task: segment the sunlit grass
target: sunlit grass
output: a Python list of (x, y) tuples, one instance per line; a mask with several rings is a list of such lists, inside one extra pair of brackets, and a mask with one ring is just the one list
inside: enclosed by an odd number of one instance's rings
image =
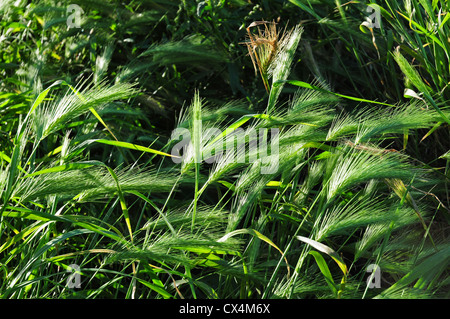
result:
[[(25, 9), (8, 1), (0, 3), (0, 76), (5, 79), (0, 85), (0, 298), (245, 298), (448, 298), (449, 122), (448, 32), (450, 9), (445, 1), (382, 1), (373, 7), (380, 9), (380, 28), (367, 28), (364, 3), (327, 1), (315, 4), (294, 0), (268, 5), (282, 17), (277, 21), (261, 16), (261, 7), (239, 1), (203, 7), (191, 1), (133, 2), (128, 6), (80, 1), (85, 10), (82, 28), (67, 30), (64, 19), (65, 5), (35, 0)], [(368, 266), (376, 264), (381, 268), (382, 287), (367, 288)], [(81, 266), (81, 289), (67, 286), (70, 264)], [(189, 142), (179, 155), (171, 153), (178, 140), (174, 129), (190, 134)], [(228, 138), (233, 147), (220, 154)], [(217, 136), (205, 136), (209, 129), (216, 129)], [(115, 6), (114, 15), (105, 12)]]

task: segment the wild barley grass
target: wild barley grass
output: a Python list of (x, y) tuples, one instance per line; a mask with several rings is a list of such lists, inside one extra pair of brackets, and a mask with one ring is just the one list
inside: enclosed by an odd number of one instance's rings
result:
[[(9, 1), (0, 3), (0, 75), (4, 80), (0, 85), (0, 294), (2, 298), (291, 298), (448, 298), (448, 197), (449, 147), (448, 70), (448, 5), (443, 1), (382, 1), (373, 6), (380, 10), (380, 28), (367, 28), (365, 4), (328, 1), (312, 4), (295, 0), (258, 6), (239, 1), (203, 7), (191, 1), (133, 2), (125, 6), (110, 2), (80, 1), (85, 11), (81, 29), (68, 29), (63, 16), (67, 5), (35, 0), (23, 8)], [(367, 269), (376, 263), (381, 269), (382, 287), (368, 288)], [(81, 289), (67, 286), (70, 264), (81, 266)], [(188, 133), (191, 141), (177, 158), (171, 151), (179, 140), (174, 129)], [(231, 151), (219, 154), (228, 137), (232, 142)], [(218, 135), (205, 136), (214, 127)]]

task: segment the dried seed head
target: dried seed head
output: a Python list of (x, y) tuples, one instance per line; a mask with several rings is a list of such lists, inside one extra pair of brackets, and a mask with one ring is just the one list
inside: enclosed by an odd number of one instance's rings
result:
[[(243, 43), (247, 46), (255, 71), (255, 75), (259, 71), (266, 89), (269, 93), (269, 85), (268, 81), (270, 73), (270, 65), (274, 60), (281, 44), (289, 33), (284, 32), (280, 37), (276, 22), (260, 21), (254, 21), (247, 28), (247, 36), (248, 40)], [(251, 32), (251, 28), (255, 28), (256, 26), (257, 32)]]

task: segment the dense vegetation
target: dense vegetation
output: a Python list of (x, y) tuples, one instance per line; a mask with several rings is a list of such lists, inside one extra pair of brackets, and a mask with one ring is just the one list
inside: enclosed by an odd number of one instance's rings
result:
[[(4, 298), (430, 298), (448, 298), (449, 235), (450, 93), (450, 4), (444, 0), (321, 1), (167, 0), (101, 1), (1, 0), (0, 9), (0, 297)], [(222, 141), (241, 136), (247, 147), (218, 156)], [(181, 137), (173, 132), (189, 132), (192, 141), (178, 155), (172, 152)], [(380, 287), (367, 285), (371, 265), (377, 265), (381, 275)], [(80, 289), (67, 284), (72, 265), (79, 265)], [(205, 132), (213, 127), (223, 132), (214, 139)], [(79, 21), (70, 7), (73, 3), (82, 9)], [(263, 171), (269, 163), (277, 168)], [(68, 20), (80, 25), (68, 27)], [(243, 154), (244, 162), (234, 159)]]

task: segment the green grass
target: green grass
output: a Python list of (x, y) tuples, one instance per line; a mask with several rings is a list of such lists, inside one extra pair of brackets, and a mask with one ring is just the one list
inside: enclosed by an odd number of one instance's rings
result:
[[(330, 1), (266, 1), (255, 5), (242, 1), (209, 1), (204, 6), (194, 1), (133, 1), (126, 5), (111, 0), (101, 5), (90, 1), (77, 1), (85, 11), (81, 29), (67, 29), (64, 16), (66, 4), (47, 0), (16, 6), (10, 1), (0, 2), (0, 240), (0, 298), (118, 298), (137, 299), (224, 298), (240, 299), (353, 298), (448, 298), (449, 148), (449, 9), (446, 1), (379, 1), (371, 6), (380, 10), (380, 28), (366, 28), (367, 3)], [(254, 21), (272, 21), (281, 16), (277, 29), (287, 31), (257, 75), (246, 44), (247, 27)], [(376, 263), (381, 269), (381, 288), (367, 288), (368, 266)], [(173, 130), (190, 133), (191, 141), (178, 157), (171, 153), (179, 138)], [(82, 288), (69, 288), (67, 281), (72, 263), (80, 266)], [(227, 138), (244, 141), (246, 152), (242, 148), (218, 156)], [(279, 146), (254, 148), (260, 137)], [(277, 170), (264, 170), (272, 160)], [(213, 127), (219, 133), (207, 136)]]

